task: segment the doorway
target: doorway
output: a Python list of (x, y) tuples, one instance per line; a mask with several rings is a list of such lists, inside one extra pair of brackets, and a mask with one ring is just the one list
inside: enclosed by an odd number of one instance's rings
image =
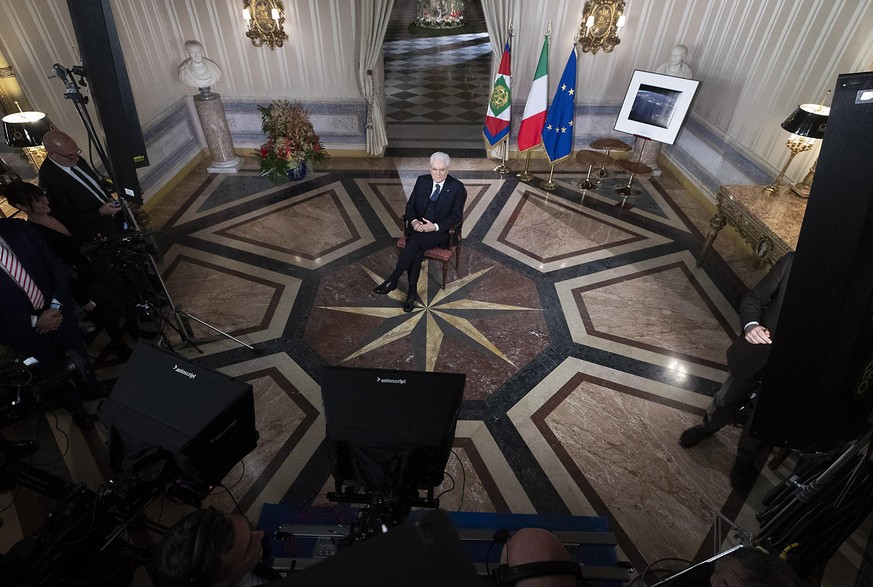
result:
[(478, 156), (484, 153), (482, 130), (491, 83), (491, 48), (480, 1), (474, 0), (465, 1), (464, 27), (460, 29), (433, 30), (412, 26), (416, 18), (417, 1), (400, 0), (394, 4), (383, 46), (386, 93), (386, 115), (388, 143), (386, 155), (428, 155), (435, 150), (445, 150), (453, 154), (472, 155), (458, 151), (475, 149)]

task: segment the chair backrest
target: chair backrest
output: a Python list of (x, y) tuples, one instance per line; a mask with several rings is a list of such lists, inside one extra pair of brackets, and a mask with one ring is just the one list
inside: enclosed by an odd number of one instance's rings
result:
[(459, 245), (462, 239), (462, 234), (463, 220), (459, 222), (449, 230), (449, 247), (451, 248), (455, 247)]

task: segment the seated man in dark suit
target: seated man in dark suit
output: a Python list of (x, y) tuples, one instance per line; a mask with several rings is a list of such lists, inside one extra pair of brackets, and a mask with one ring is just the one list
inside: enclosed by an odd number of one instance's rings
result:
[[(96, 383), (86, 349), (73, 309), (74, 303), (69, 294), (70, 275), (67, 265), (54, 253), (29, 222), (18, 219), (0, 219), (0, 343), (33, 357), (46, 369), (55, 369), (69, 357), (82, 369), (89, 383)], [(66, 395), (64, 403), (80, 425), (91, 425), (81, 402), (81, 395), (76, 391)]]
[(47, 157), (41, 166), (39, 172), (39, 182), (48, 196), (55, 217), (69, 229), (73, 237), (80, 243), (88, 242), (99, 236), (110, 237), (119, 234), (124, 228), (124, 218), (119, 205), (103, 188), (97, 175), (80, 156), (81, 152), (74, 139), (60, 131), (54, 130), (46, 133), (42, 139), (47, 152)]
[[(726, 351), (729, 375), (708, 407), (702, 423), (684, 431), (678, 443), (684, 448), (690, 448), (712, 435), (732, 421), (738, 407), (743, 404), (757, 387), (762, 372), (768, 361), (788, 281), (794, 253), (789, 253), (776, 263), (769, 273), (754, 287), (743, 296), (740, 303), (740, 319), (743, 326), (743, 335), (737, 338)], [(744, 490), (754, 481), (755, 473), (752, 462), (761, 443), (749, 437), (745, 429), (739, 443), (736, 462), (730, 476), (733, 489)]]
[(387, 280), (374, 289), (375, 293), (384, 295), (396, 289), (399, 280), (404, 271), (407, 272), (409, 284), (403, 308), (405, 312), (412, 312), (417, 294), (417, 284), (425, 251), (435, 247), (447, 247), (449, 243), (448, 231), (462, 220), (467, 193), (463, 183), (448, 174), (451, 159), (445, 152), (434, 152), (430, 158), (431, 174), (418, 177), (407, 203), (405, 214), (407, 241), (394, 270)]

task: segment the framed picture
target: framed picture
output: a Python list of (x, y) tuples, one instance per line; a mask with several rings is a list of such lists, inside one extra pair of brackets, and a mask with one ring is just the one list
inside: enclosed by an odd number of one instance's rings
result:
[(614, 128), (616, 130), (668, 144), (673, 144), (685, 119), (700, 81), (639, 70), (635, 70), (629, 85)]

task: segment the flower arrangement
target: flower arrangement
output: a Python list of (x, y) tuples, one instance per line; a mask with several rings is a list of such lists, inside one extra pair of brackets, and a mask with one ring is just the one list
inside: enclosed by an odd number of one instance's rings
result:
[(267, 176), (274, 182), (287, 175), (289, 171), (298, 167), (308, 161), (316, 162), (324, 160), (329, 156), (319, 137), (315, 132), (306, 109), (300, 102), (292, 103), (286, 100), (275, 100), (268, 106), (258, 106), (262, 120), (262, 130), (267, 137), (267, 141), (256, 153), (259, 159), (261, 175)]

